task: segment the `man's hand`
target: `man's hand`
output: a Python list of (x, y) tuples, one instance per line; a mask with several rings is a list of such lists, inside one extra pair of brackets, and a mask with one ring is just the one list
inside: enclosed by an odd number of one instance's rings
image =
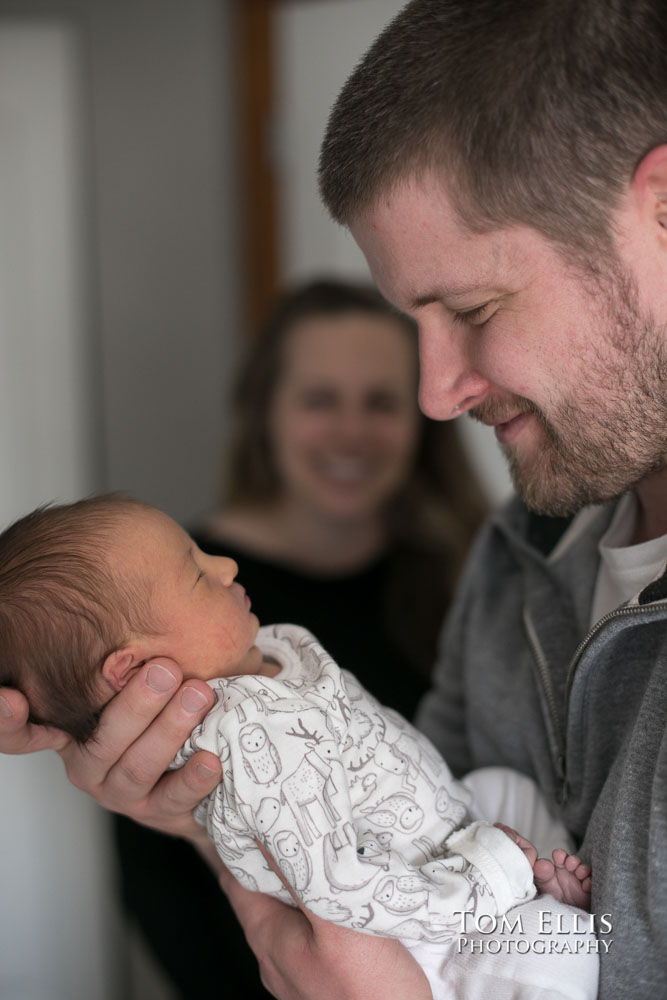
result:
[(318, 918), (303, 908), (292, 908), (268, 896), (245, 889), (225, 870), (220, 877), (220, 882), (234, 909), (259, 964), (262, 983), (279, 1000), (429, 1000), (433, 999), (426, 977), (413, 958), (398, 940), (358, 933)]
[(19, 691), (3, 687), (0, 691), (0, 752), (7, 754), (22, 754), (51, 749), (61, 752), (71, 740), (63, 731), (51, 727), (35, 725), (28, 722), (29, 710), (27, 700)]
[(105, 708), (95, 737), (81, 747), (60, 730), (28, 724), (28, 703), (18, 691), (3, 689), (0, 693), (0, 752), (16, 754), (52, 748), (62, 756), (71, 782), (92, 796), (103, 806), (159, 830), (197, 840), (201, 833), (191, 814), (196, 804), (214, 788), (221, 778), (220, 762), (215, 755), (200, 751), (179, 771), (164, 773), (179, 748), (213, 703), (215, 697), (208, 685), (195, 679), (181, 683), (181, 672), (172, 661), (162, 658), (145, 665), (117, 696)]

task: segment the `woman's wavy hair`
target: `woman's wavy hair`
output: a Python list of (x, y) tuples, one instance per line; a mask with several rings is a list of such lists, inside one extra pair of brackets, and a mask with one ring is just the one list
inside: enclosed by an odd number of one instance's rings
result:
[[(486, 512), (486, 502), (465, 454), (454, 422), (436, 422), (419, 414), (419, 439), (412, 474), (390, 504), (387, 513), (391, 539), (396, 551), (403, 553), (395, 574), (397, 586), (401, 573), (408, 572), (414, 595), (410, 602), (420, 604), (420, 617), (433, 619), (428, 627), (429, 667), (435, 654), (435, 637), (444, 609), (472, 539)], [(238, 376), (233, 397), (234, 422), (225, 470), (225, 505), (232, 507), (270, 503), (279, 496), (281, 486), (272, 451), (269, 423), (272, 401), (283, 370), (285, 345), (294, 327), (305, 319), (359, 313), (383, 318), (403, 328), (414, 347), (416, 367), (418, 363), (416, 323), (394, 309), (372, 286), (328, 279), (317, 279), (286, 292), (271, 311), (262, 329), (251, 343)], [(415, 628), (410, 627), (410, 642), (415, 643)], [(403, 607), (408, 592), (401, 597)]]

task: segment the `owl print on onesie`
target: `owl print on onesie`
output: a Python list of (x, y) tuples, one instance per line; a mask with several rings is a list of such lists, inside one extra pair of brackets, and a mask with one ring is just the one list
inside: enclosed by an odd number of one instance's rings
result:
[(309, 632), (292, 624), (261, 627), (256, 642), (265, 657), (281, 665), (277, 676), (247, 675), (209, 680), (218, 701), (175, 758), (173, 766), (181, 766), (200, 748), (218, 753), (223, 765), (223, 781), (197, 808), (196, 817), (205, 826), (222, 860), (243, 886), (291, 901), (290, 894), (266, 861), (258, 842), (271, 854), (277, 868), (303, 903), (318, 916), (364, 932), (434, 942), (452, 941), (461, 931), (461, 913), (497, 915), (535, 895), (532, 870), (523, 852), (502, 831), (469, 817), (470, 796), (431, 744), (396, 712), (381, 706), (348, 671), (342, 671)]

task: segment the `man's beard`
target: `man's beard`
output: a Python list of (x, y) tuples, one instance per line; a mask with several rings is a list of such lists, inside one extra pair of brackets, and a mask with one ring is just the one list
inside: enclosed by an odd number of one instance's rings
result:
[(521, 413), (531, 414), (539, 422), (543, 444), (537, 457), (522, 460), (520, 447), (503, 446), (514, 486), (527, 505), (539, 513), (560, 516), (572, 514), (587, 504), (605, 502), (631, 489), (645, 477), (659, 470), (667, 460), (667, 332), (639, 310), (635, 282), (618, 263), (603, 276), (595, 275), (596, 299), (606, 302), (598, 314), (601, 342), (591, 361), (582, 361), (581, 382), (576, 394), (555, 403), (548, 415), (531, 401), (516, 395), (508, 401), (488, 401), (470, 411), (471, 417), (489, 423)]

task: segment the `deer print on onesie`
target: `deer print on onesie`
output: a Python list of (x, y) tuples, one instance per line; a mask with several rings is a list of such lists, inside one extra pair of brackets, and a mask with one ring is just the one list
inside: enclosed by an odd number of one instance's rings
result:
[(348, 671), (342, 671), (309, 632), (292, 624), (260, 628), (257, 643), (264, 655), (282, 666), (276, 677), (246, 675), (210, 681), (218, 702), (176, 756), (173, 766), (180, 766), (200, 748), (220, 754), (224, 776), (218, 788), (197, 807), (196, 818), (205, 825), (222, 859), (242, 885), (290, 900), (289, 894), (258, 846), (258, 840), (275, 860), (276, 867), (305, 905), (319, 916), (360, 931), (434, 943), (451, 941), (461, 933), (463, 910), (478, 918), (484, 914), (495, 916), (535, 896), (532, 870), (523, 852), (500, 829), (470, 819), (468, 791), (453, 778), (447, 766), (430, 742), (394, 711), (382, 707)]

